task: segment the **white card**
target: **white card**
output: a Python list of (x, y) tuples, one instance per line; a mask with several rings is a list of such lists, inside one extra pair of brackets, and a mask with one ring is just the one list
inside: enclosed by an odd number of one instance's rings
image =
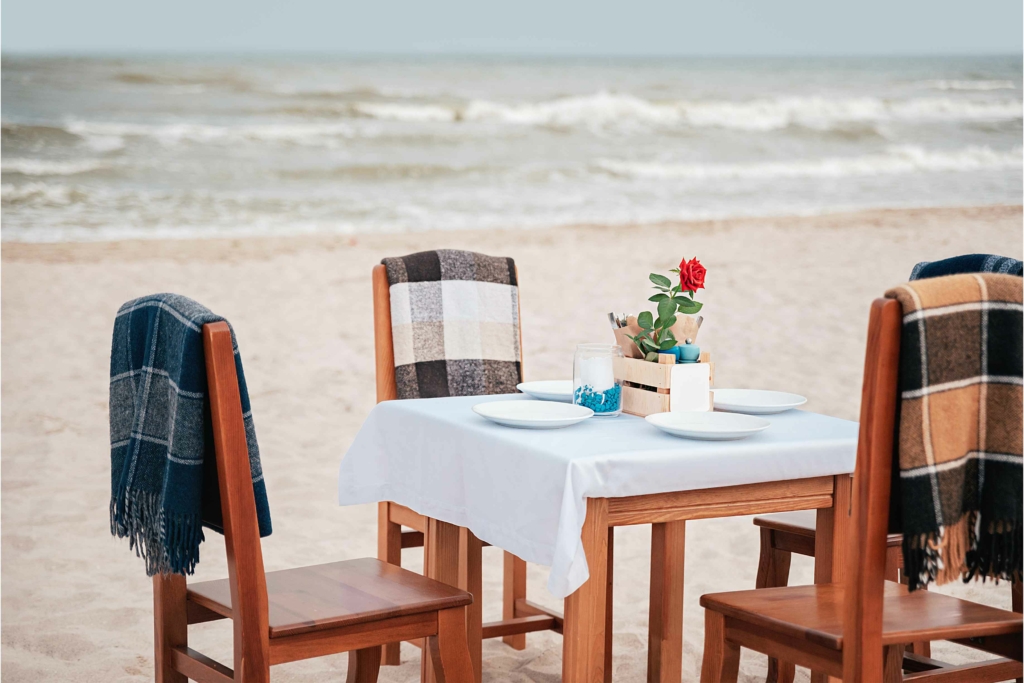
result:
[(706, 363), (679, 363), (672, 367), (670, 394), (670, 408), (671, 412), (690, 411), (711, 411), (710, 398), (710, 365)]

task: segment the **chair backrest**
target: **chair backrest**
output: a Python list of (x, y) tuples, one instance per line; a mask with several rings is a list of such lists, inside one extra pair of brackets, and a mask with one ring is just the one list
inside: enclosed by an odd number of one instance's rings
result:
[[(256, 509), (231, 332), (226, 322), (221, 321), (203, 325), (204, 349), (220, 497), (233, 613), (235, 672), (264, 672), (269, 664), (269, 619), (267, 590)], [(243, 674), (240, 680), (250, 680)]]
[[(398, 394), (395, 369), (395, 356), (392, 323), (390, 285), (386, 267), (382, 264), (377, 264), (372, 271), (376, 380), (377, 402), (398, 399)], [(521, 298), (517, 298), (517, 310), (520, 357), (520, 382), (523, 377), (521, 305)], [(518, 271), (516, 267), (516, 280), (518, 283)]]
[(902, 310), (898, 301), (891, 299), (876, 299), (871, 306), (862, 394), (848, 555), (849, 561), (844, 590), (844, 681), (883, 680), (882, 619), (885, 565), (896, 414), (899, 398), (897, 388)]

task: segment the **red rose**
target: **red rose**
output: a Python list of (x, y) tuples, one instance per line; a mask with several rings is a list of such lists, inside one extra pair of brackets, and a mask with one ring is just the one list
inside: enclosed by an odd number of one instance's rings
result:
[(704, 287), (704, 282), (706, 274), (706, 268), (695, 258), (688, 261), (684, 258), (679, 264), (680, 285), (682, 291), (695, 291)]

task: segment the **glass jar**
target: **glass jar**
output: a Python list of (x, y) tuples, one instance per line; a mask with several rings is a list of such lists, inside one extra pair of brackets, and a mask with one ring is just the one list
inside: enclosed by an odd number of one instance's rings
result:
[(596, 416), (611, 417), (620, 415), (622, 408), (622, 397), (621, 382), (615, 378), (614, 369), (618, 358), (624, 357), (621, 345), (595, 344), (578, 344), (574, 358), (573, 389), (573, 403), (593, 409)]

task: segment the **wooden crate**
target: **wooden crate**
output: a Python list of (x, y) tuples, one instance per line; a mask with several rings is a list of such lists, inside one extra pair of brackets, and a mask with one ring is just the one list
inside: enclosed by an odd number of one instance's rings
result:
[[(633, 358), (617, 358), (614, 367), (614, 377), (622, 383), (622, 392), (623, 412), (643, 417), (651, 414), (670, 411), (671, 374), (674, 364), (664, 363), (655, 363)], [(708, 364), (713, 386), (714, 365), (710, 360), (710, 353), (704, 350), (700, 355), (699, 362)], [(711, 392), (708, 405), (713, 408), (713, 392)]]

